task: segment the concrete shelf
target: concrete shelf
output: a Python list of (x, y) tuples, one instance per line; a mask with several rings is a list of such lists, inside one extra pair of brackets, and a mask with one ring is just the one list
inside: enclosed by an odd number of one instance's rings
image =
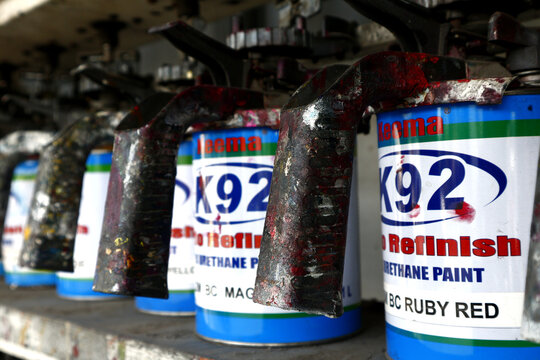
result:
[(313, 359), (331, 360), (340, 359), (360, 359), (385, 360), (384, 311), (381, 303), (366, 303), (363, 309), (364, 323), (363, 332), (344, 340), (327, 344), (285, 348), (253, 348), (223, 345), (202, 340), (194, 334), (194, 317), (163, 317), (141, 313), (136, 310), (131, 299), (85, 302), (60, 299), (52, 288), (11, 290), (3, 283), (0, 287), (0, 351), (23, 359), (100, 359), (132, 360), (151, 359), (277, 359), (283, 360), (294, 359), (302, 360)]

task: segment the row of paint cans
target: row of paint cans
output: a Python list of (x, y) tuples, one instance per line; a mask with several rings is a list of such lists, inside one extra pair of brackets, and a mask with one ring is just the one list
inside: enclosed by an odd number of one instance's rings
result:
[(86, 161), (86, 171), (84, 175), (77, 231), (74, 250), (74, 272), (57, 272), (57, 294), (63, 298), (75, 300), (102, 300), (118, 298), (118, 296), (92, 291), (93, 281), (97, 259), (99, 240), (100, 238), (112, 158), (111, 147), (93, 150)]
[(355, 191), (351, 198), (349, 229), (343, 286), (345, 313), (342, 317), (334, 319), (255, 304), (251, 299), (255, 280), (261, 240), (279, 131), (263, 127), (201, 131), (194, 134), (193, 171), (196, 185), (195, 198), (195, 270), (197, 285), (195, 295), (196, 307), (196, 333), (203, 338), (222, 343), (256, 346), (282, 346), (321, 342), (348, 336), (358, 331), (361, 325), (358, 255), (357, 207)]
[(177, 173), (175, 181), (174, 201), (173, 206), (168, 274), (167, 278), (169, 294), (169, 299), (158, 299), (143, 297), (135, 297), (136, 308), (144, 312), (162, 315), (182, 316), (195, 314), (195, 306), (194, 291), (195, 287), (194, 272), (194, 244), (195, 234), (193, 224), (193, 192), (194, 188), (192, 169), (192, 141), (189, 139), (182, 142), (179, 148), (177, 160)]
[(540, 345), (523, 341), (520, 335), (527, 261), (540, 143), (540, 94), (505, 94), (501, 105), (478, 105), (471, 103), (446, 104), (442, 106), (427, 106), (378, 114), (379, 161), (381, 178), (382, 244), (384, 264), (384, 286), (386, 295), (387, 349), (389, 357), (396, 360), (423, 359), (540, 359)]
[(21, 163), (15, 167), (11, 184), (9, 200), (4, 223), (4, 232), (2, 242), (2, 256), (4, 264), (5, 274), (5, 281), (9, 286), (14, 287), (44, 286), (53, 285), (57, 282), (54, 272), (35, 270), (19, 266), (19, 257), (22, 250), (24, 238), (24, 231), (29, 212), (38, 166), (38, 159), (32, 158)]
[[(171, 249), (168, 279), (170, 298), (166, 300), (136, 297), (136, 305), (141, 311), (165, 315), (176, 315), (190, 313), (196, 308), (196, 333), (209, 341), (255, 346), (292, 345), (326, 341), (351, 335), (359, 330), (361, 325), (358, 255), (358, 243), (356, 190), (354, 186), (350, 210), (349, 235), (347, 243), (343, 292), (346, 313), (340, 318), (333, 319), (258, 305), (251, 300), (256, 271), (278, 135), (278, 131), (265, 127), (252, 127), (201, 131), (193, 134), (193, 140), (182, 143), (179, 152), (171, 237)], [(195, 306), (190, 297), (196, 281)], [(182, 301), (176, 301), (180, 294)]]

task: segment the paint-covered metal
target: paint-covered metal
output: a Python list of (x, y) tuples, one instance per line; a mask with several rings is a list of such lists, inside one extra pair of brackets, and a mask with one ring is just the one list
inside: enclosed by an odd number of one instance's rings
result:
[(176, 158), (179, 145), (187, 128), (194, 123), (218, 121), (233, 115), (237, 109), (263, 108), (263, 94), (245, 90), (211, 86), (195, 86), (177, 95), (160, 111), (161, 107), (136, 107), (116, 131), (110, 180), (94, 285), (94, 290), (109, 293), (167, 298), (167, 275), (174, 183), (176, 171)]
[[(536, 190), (531, 228), (531, 235), (529, 247), (527, 270), (527, 275), (525, 287), (525, 293), (523, 315), (521, 330), (521, 334), (525, 339), (536, 342), (540, 342), (540, 260), (540, 171), (537, 173), (536, 186)], [(538, 169), (540, 170), (540, 162)]]
[[(297, 91), (282, 111), (280, 135), (259, 262), (258, 274), (253, 299), (258, 303), (334, 317), (342, 315), (341, 287), (348, 201), (351, 178), (353, 144), (357, 129), (363, 127), (361, 119), (370, 113), (404, 107), (462, 101), (474, 101), (480, 103), (499, 103), (502, 98), (502, 92), (511, 79), (507, 78), (485, 80), (477, 82), (468, 80), (465, 64), (456, 59), (413, 53), (384, 52), (364, 57), (354, 65), (327, 90), (319, 84), (321, 73)], [(464, 86), (468, 91), (460, 91)]]
[(100, 112), (92, 116), (88, 116), (73, 123), (64, 129), (46, 146), (40, 151), (40, 160), (34, 193), (32, 199), (28, 223), (25, 229), (25, 238), (23, 251), (20, 260), (20, 265), (36, 269), (66, 271), (73, 271), (73, 257), (74, 239), (76, 234), (83, 175), (86, 169), (86, 160), (91, 150), (98, 145), (112, 141), (113, 130), (121, 120), (123, 113), (119, 112)]

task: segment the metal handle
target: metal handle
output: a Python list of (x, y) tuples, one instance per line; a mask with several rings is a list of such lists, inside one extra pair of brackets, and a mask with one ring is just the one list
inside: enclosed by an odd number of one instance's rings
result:
[(446, 54), (447, 41), (447, 37), (450, 30), (450, 24), (436, 21), (436, 17), (434, 13), (420, 6), (404, 2), (406, 1), (384, 0), (346, 0), (353, 8), (366, 17), (384, 26), (393, 33), (404, 51), (415, 52), (423, 52), (433, 54), (442, 55)]
[(174, 45), (178, 49), (200, 61), (208, 67), (212, 76), (215, 85), (233, 87), (245, 87), (248, 68), (243, 60), (243, 56), (237, 51), (230, 48), (222, 43), (211, 38), (193, 28), (181, 21), (175, 21), (162, 26), (151, 28), (149, 33), (158, 33), (162, 35)]
[(488, 34), (488, 40), (492, 43), (505, 47), (509, 49), (505, 61), (509, 70), (514, 73), (524, 71), (540, 69), (540, 33), (538, 30), (524, 27), (518, 20), (507, 14), (500, 12), (496, 12), (491, 17), (489, 21)]
[(245, 90), (210, 86), (196, 86), (176, 95), (163, 110), (156, 108), (147, 110), (141, 105), (124, 120), (116, 132), (111, 171), (94, 285), (93, 290), (107, 293), (167, 298), (168, 294), (167, 277), (172, 211), (177, 152), (185, 131), (192, 123), (219, 121), (233, 114), (236, 109), (247, 108), (263, 108), (263, 94)]
[(82, 75), (99, 84), (112, 88), (129, 96), (137, 103), (154, 93), (147, 82), (131, 78), (117, 74), (110, 73), (102, 69), (86, 64), (82, 64), (72, 71), (72, 75)]

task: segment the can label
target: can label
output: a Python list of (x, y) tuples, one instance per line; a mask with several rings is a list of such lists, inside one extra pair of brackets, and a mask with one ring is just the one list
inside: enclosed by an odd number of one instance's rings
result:
[(2, 254), (5, 272), (6, 272), (6, 282), (15, 285), (29, 286), (34, 285), (43, 285), (54, 284), (55, 278), (53, 272), (35, 270), (28, 268), (19, 266), (18, 262), (23, 245), (24, 231), (35, 185), (35, 181), (38, 165), (38, 160), (28, 160), (19, 164), (14, 170), (14, 175), (11, 183), (10, 194), (4, 225), (4, 233), (2, 241)]
[[(196, 186), (194, 203), (196, 235), (195, 245), (196, 273), (197, 280), (196, 303), (200, 308), (227, 313), (260, 314), (300, 314), (296, 312), (283, 310), (254, 303), (252, 297), (264, 224), (278, 135), (278, 131), (265, 128), (208, 131), (194, 136), (194, 154), (193, 167)], [(360, 302), (360, 292), (358, 278), (357, 253), (359, 248), (355, 247), (349, 251), (351, 258), (346, 263), (346, 276), (344, 280), (344, 304), (347, 308)], [(351, 231), (355, 246), (357, 241), (357, 232)], [(262, 335), (257, 339), (260, 343), (264, 341)]]
[(379, 115), (378, 123), (382, 234), (386, 320), (392, 326), (410, 333), (450, 338), (441, 342), (452, 343), (452, 339), (519, 340), (527, 259), (540, 140), (540, 122), (539, 96), (507, 96), (501, 106), (477, 106), (473, 104), (459, 104), (445, 106), (429, 106)]
[[(88, 282), (88, 295), (93, 294), (90, 290), (94, 277), (97, 260), (99, 241), (101, 233), (111, 165), (112, 154), (110, 151), (96, 150), (90, 154), (86, 163), (86, 170), (83, 179), (83, 183), (80, 208), (78, 220), (77, 233), (75, 240), (74, 253), (73, 257), (74, 261), (74, 273), (58, 272), (57, 274), (60, 280), (75, 280), (79, 281), (83, 280)], [(95, 293), (96, 296), (104, 296), (104, 294), (99, 293)]]
[(169, 292), (193, 292), (195, 288), (194, 273), (195, 260), (194, 249), (195, 231), (193, 225), (193, 188), (192, 155), (192, 141), (187, 140), (181, 143), (179, 150), (177, 161), (177, 172), (175, 181), (174, 202), (174, 206), (172, 216), (172, 222), (168, 276), (168, 284)]

